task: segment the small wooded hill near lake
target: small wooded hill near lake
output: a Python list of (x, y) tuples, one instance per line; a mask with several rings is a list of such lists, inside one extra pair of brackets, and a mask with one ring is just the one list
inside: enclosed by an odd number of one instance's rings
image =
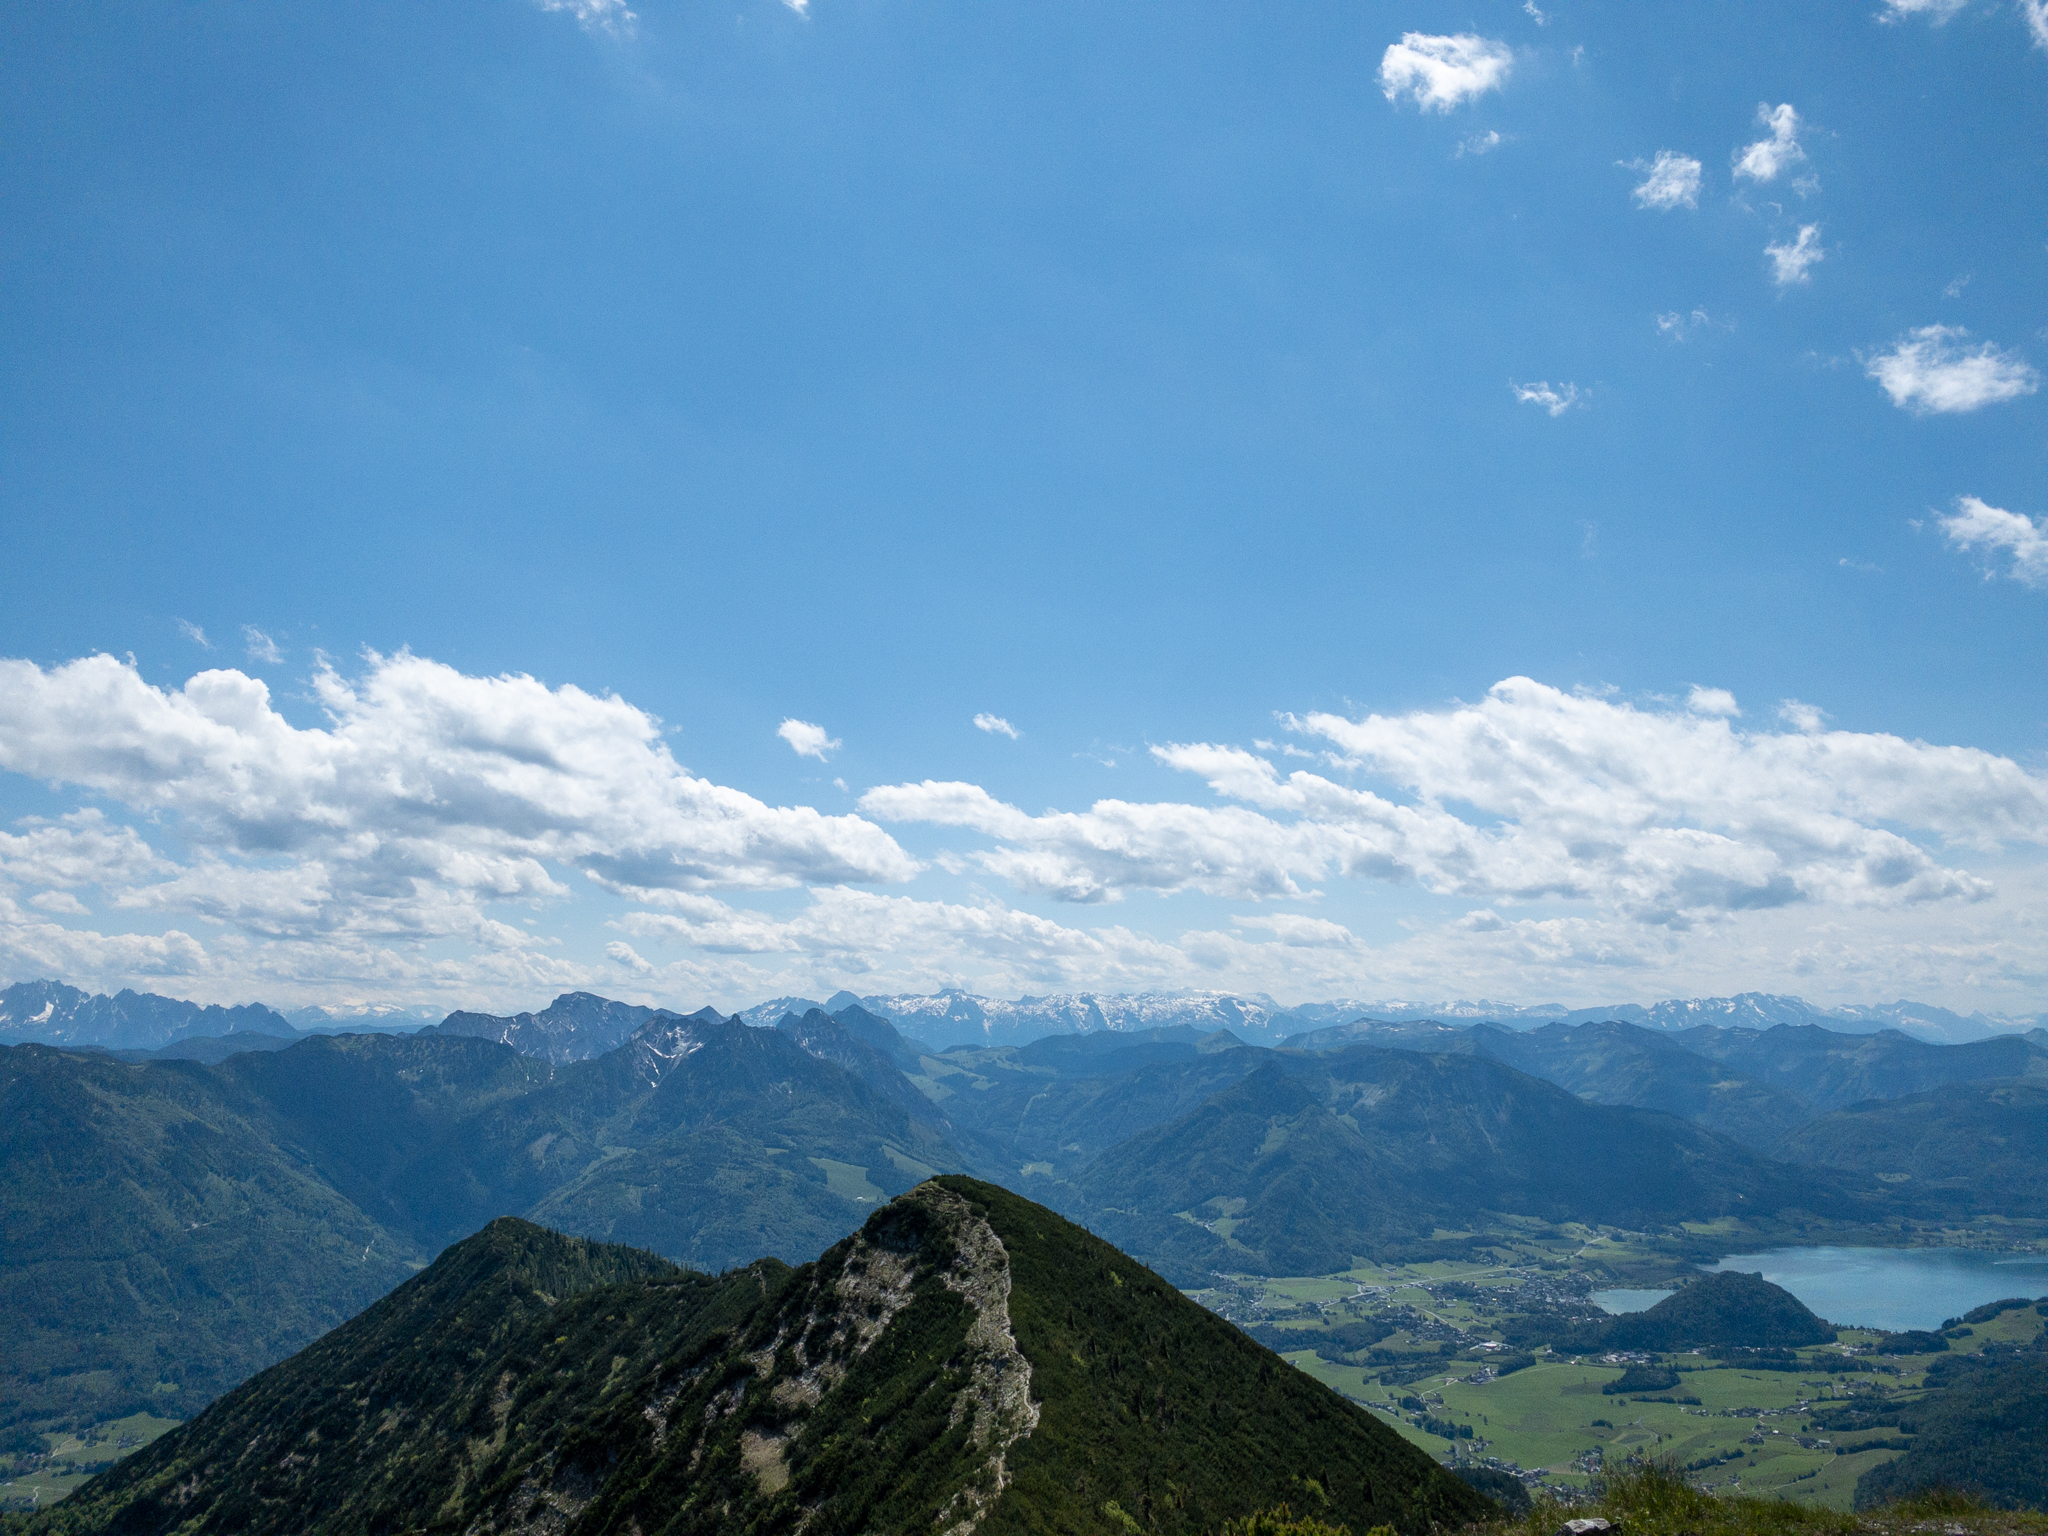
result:
[[(1757, 1235), (1899, 1229), (1964, 1213), (2027, 1216), (2048, 1184), (2048, 1102), (2039, 1041), (2017, 1038), (1956, 1047), (1790, 1026), (1763, 1031), (1706, 1026), (1670, 1036), (1618, 1023), (1530, 1031), (1359, 1022), (1277, 1051), (1186, 1028), (1050, 1036), (1025, 1046), (929, 1049), (857, 1004), (755, 1028), (707, 1010), (688, 1016), (573, 993), (530, 1015), (460, 1014), (422, 1033), (319, 1036), (216, 1056), (199, 1038), (174, 1042), (175, 1057), (24, 1045), (0, 1048), (0, 1447), (39, 1446), (39, 1434), (144, 1411), (181, 1418), (384, 1295), (449, 1245), (505, 1214), (714, 1272), (769, 1256), (792, 1263), (814, 1258), (879, 1206), (938, 1172), (963, 1172), (1018, 1188), (1102, 1233), (1176, 1283), (1203, 1284), (1214, 1274), (1324, 1274), (1362, 1257), (1424, 1257), (1484, 1239), (1447, 1236), (1503, 1220), (1602, 1223), (1649, 1231), (1730, 1219)], [(1843, 1107), (1836, 1100), (1869, 1087), (1907, 1096)], [(66, 1018), (96, 1018), (101, 1004), (78, 993)], [(1796, 1125), (1772, 1141), (1760, 1128), (1764, 1111)], [(1744, 1135), (1715, 1127), (1747, 1103)], [(120, 1015), (165, 1013), (145, 998)], [(1999, 1177), (1971, 1181), (1973, 1158)]]
[(931, 1181), (873, 1213), (858, 1233), (798, 1269), (768, 1259), (716, 1278), (677, 1269), (647, 1254), (569, 1239), (512, 1219), (495, 1222), (356, 1319), (101, 1476), (34, 1526), (56, 1533), (232, 1532), (240, 1536), (348, 1531), (803, 1532), (1159, 1533), (1190, 1536), (1284, 1502), (1360, 1532), (1385, 1523), (1407, 1533), (1464, 1524), (1488, 1512), (1486, 1501), (1378, 1422), (1057, 1214), (989, 1185), (958, 1177)]

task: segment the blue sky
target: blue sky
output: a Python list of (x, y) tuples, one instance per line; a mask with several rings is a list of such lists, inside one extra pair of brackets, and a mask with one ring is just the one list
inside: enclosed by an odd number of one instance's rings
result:
[[(1227, 987), (1279, 995), (1601, 1001), (1748, 988), (2034, 1011), (2047, 1007), (2043, 646), (2048, 580), (2048, 15), (2039, 4), (1861, 6), (933, 7), (865, 0), (561, 7), (501, 0), (461, 7), (16, 9), (0, 22), (0, 518), (0, 972), (272, 1001), (530, 1002), (563, 985), (730, 1006), (787, 989)], [(840, 745), (804, 756), (776, 728), (789, 719)]]

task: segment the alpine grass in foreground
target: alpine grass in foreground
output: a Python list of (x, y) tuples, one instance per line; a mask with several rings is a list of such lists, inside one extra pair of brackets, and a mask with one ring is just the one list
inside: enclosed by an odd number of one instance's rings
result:
[(2048, 1514), (1998, 1509), (1976, 1497), (1944, 1489), (1923, 1490), (1910, 1499), (1850, 1513), (1780, 1499), (1709, 1493), (1693, 1485), (1677, 1467), (1653, 1460), (1608, 1468), (1585, 1501), (1565, 1505), (1541, 1497), (1518, 1519), (1489, 1521), (1475, 1536), (1558, 1536), (1567, 1520), (1600, 1519), (1619, 1529), (1618, 1536), (2048, 1536)]

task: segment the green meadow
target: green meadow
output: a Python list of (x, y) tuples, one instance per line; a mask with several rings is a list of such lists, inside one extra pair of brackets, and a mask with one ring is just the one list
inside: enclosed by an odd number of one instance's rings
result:
[(79, 1433), (44, 1435), (46, 1450), (38, 1454), (0, 1456), (0, 1509), (34, 1509), (56, 1502), (96, 1472), (134, 1450), (148, 1444), (177, 1425), (179, 1421), (142, 1413), (103, 1422)]
[[(1723, 1494), (1780, 1497), (1823, 1509), (1850, 1510), (1856, 1481), (1869, 1468), (1899, 1455), (1897, 1429), (1831, 1430), (1825, 1422), (1830, 1409), (1916, 1401), (1929, 1357), (1865, 1355), (1879, 1335), (1844, 1330), (1838, 1343), (1798, 1350), (1795, 1370), (1742, 1369), (1699, 1354), (1634, 1358), (1679, 1372), (1672, 1388), (1618, 1395), (1601, 1390), (1621, 1379), (1626, 1362), (1556, 1354), (1536, 1345), (1534, 1363), (1497, 1375), (1488, 1362), (1518, 1354), (1504, 1339), (1518, 1314), (1550, 1304), (1590, 1310), (1587, 1291), (1619, 1284), (1654, 1284), (1679, 1272), (1667, 1250), (1621, 1235), (1568, 1229), (1512, 1236), (1481, 1259), (1361, 1266), (1333, 1275), (1270, 1279), (1242, 1275), (1196, 1295), (1270, 1343), (1298, 1368), (1374, 1411), (1398, 1432), (1442, 1462), (1488, 1465), (1516, 1472), (1539, 1488), (1569, 1499), (1589, 1488), (1603, 1467), (1651, 1459), (1681, 1467), (1696, 1485)], [(2005, 1313), (1951, 1341), (1959, 1353), (2038, 1336), (2044, 1319), (2029, 1308)], [(1389, 1330), (1368, 1349), (1347, 1349), (1333, 1331), (1368, 1321)]]

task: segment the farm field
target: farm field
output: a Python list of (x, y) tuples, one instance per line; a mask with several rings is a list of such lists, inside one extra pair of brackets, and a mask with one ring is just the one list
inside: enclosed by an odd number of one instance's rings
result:
[(124, 1418), (103, 1422), (80, 1434), (44, 1436), (49, 1449), (41, 1455), (0, 1457), (0, 1509), (32, 1509), (54, 1503), (102, 1468), (175, 1428), (180, 1421), (140, 1412)]
[[(1897, 1428), (1831, 1430), (1826, 1415), (1849, 1404), (1910, 1404), (1919, 1397), (1929, 1356), (1880, 1356), (1877, 1333), (1843, 1330), (1838, 1343), (1800, 1349), (1788, 1371), (1722, 1364), (1708, 1354), (1577, 1357), (1508, 1339), (1532, 1315), (1598, 1317), (1591, 1291), (1683, 1271), (1653, 1245), (1626, 1236), (1566, 1231), (1504, 1244), (1484, 1261), (1362, 1266), (1335, 1275), (1270, 1279), (1240, 1276), (1196, 1294), (1316, 1378), (1375, 1411), (1398, 1432), (1442, 1462), (1493, 1465), (1566, 1496), (1590, 1483), (1602, 1465), (1635, 1457), (1670, 1459), (1702, 1486), (1721, 1492), (1772, 1495), (1839, 1510), (1851, 1509), (1856, 1481), (1869, 1468), (1901, 1454)], [(1951, 1333), (1950, 1349), (1968, 1353), (1992, 1342), (2022, 1342), (2041, 1333), (2043, 1316), (2029, 1306)], [(1669, 1367), (1679, 1374), (1673, 1387), (1621, 1394), (1603, 1392), (1631, 1363)]]

